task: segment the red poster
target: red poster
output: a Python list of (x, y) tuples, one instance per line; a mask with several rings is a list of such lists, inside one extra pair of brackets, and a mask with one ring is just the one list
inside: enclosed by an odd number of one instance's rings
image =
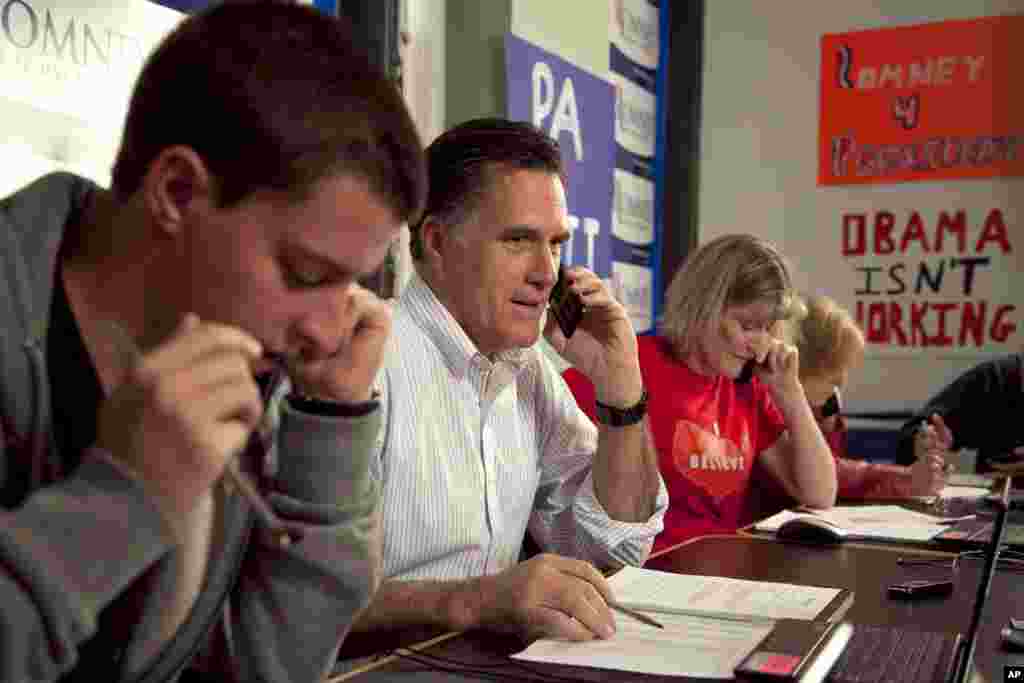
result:
[(1020, 85), (1020, 70), (1024, 60), (1024, 15), (1011, 15), (826, 35), (821, 40), (821, 84), (818, 185), (839, 185), (1024, 175), (1024, 89)]

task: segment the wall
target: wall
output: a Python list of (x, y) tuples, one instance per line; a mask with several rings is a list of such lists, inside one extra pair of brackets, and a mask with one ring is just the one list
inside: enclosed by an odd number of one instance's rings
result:
[[(1024, 179), (816, 188), (820, 41), (821, 34), (1020, 12), (1020, 0), (916, 0), (801, 3), (798, 21), (774, 4), (751, 0), (707, 3), (699, 204), (699, 239), (702, 243), (727, 232), (745, 231), (761, 235), (777, 243), (793, 262), (797, 287), (807, 290), (822, 290), (850, 306), (858, 281), (840, 255), (841, 214), (845, 211), (871, 211), (888, 208), (900, 215), (906, 206), (919, 210), (932, 230), (939, 211), (966, 208), (970, 235), (976, 235), (990, 207), (1001, 207), (1016, 250), (992, 286), (1021, 291)], [(993, 353), (1016, 351), (1020, 341), (1004, 350), (991, 346), (982, 353), (926, 351), (878, 354), (853, 376), (846, 397), (847, 408), (854, 412), (913, 408), (955, 375)]]
[(511, 5), (511, 31), (520, 37), (558, 55), (577, 66), (605, 78), (609, 68), (609, 42), (610, 38), (608, 9), (611, 3), (606, 0), (515, 0)]
[[(400, 4), (400, 49), (402, 61), (402, 83), (404, 95), (423, 142), (427, 144), (445, 129), (447, 4), (445, 0), (403, 0)], [(394, 250), (394, 285), (396, 293), (402, 290), (414, 270), (409, 250), (410, 234), (407, 227), (402, 228), (397, 246)]]
[(490, 0), (484, 3), (473, 0), (447, 0), (445, 45), (446, 63), (445, 129), (470, 118), (505, 114), (503, 45), (504, 37), (510, 26), (510, 0)]
[[(447, 0), (447, 15), (445, 43), (447, 53), (445, 115), (447, 127), (478, 116), (505, 115), (507, 111), (504, 95), (504, 36), (509, 31), (603, 78), (607, 78), (609, 59), (609, 4), (607, 0), (504, 0)], [(405, 0), (410, 3), (422, 0)]]

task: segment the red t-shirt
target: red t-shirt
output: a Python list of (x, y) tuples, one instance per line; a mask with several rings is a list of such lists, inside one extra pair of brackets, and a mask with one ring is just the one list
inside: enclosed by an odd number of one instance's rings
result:
[[(723, 376), (708, 377), (694, 372), (671, 355), (667, 340), (657, 336), (643, 336), (638, 339), (640, 368), (648, 396), (648, 418), (658, 455), (660, 470), (669, 494), (669, 506), (665, 519), (665, 528), (655, 541), (655, 551), (705, 533), (731, 532), (755, 520), (757, 496), (752, 496), (752, 470), (756, 456), (776, 442), (786, 429), (782, 415), (775, 406), (766, 388), (755, 378), (747, 385), (738, 385), (730, 378)], [(593, 420), (595, 395), (592, 383), (578, 371), (569, 368), (564, 375), (580, 406)]]

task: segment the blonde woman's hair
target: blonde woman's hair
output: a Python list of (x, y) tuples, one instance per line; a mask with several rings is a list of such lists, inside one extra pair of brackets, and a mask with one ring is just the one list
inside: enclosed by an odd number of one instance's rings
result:
[(755, 302), (770, 301), (775, 307), (773, 318), (778, 321), (790, 317), (794, 296), (789, 271), (785, 261), (774, 245), (760, 238), (746, 234), (732, 234), (717, 238), (703, 245), (690, 255), (673, 277), (666, 294), (665, 308), (661, 326), (661, 333), (669, 339), (676, 354), (684, 356), (695, 351), (698, 342), (710, 325), (717, 324), (727, 307), (748, 305)]
[(814, 294), (798, 296), (799, 306), (805, 314), (790, 319), (785, 326), (788, 341), (797, 347), (799, 354), (800, 374), (805, 377), (822, 375), (841, 368), (860, 356), (864, 347), (863, 333), (849, 311), (826, 295)]

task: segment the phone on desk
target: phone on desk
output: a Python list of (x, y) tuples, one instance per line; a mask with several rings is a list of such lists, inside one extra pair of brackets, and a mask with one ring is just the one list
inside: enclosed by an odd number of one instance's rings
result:
[(887, 591), (890, 597), (907, 600), (936, 597), (942, 597), (950, 595), (954, 589), (954, 582), (950, 580), (911, 580), (889, 585)]
[(737, 680), (766, 681), (800, 681), (821, 658), (826, 671), (834, 664), (852, 633), (852, 627), (846, 623), (793, 619), (779, 619), (769, 634), (734, 669)]
[(579, 296), (569, 288), (568, 282), (565, 276), (566, 267), (563, 263), (559, 268), (558, 278), (549, 298), (549, 309), (554, 316), (566, 340), (572, 336), (583, 317), (583, 303)]

